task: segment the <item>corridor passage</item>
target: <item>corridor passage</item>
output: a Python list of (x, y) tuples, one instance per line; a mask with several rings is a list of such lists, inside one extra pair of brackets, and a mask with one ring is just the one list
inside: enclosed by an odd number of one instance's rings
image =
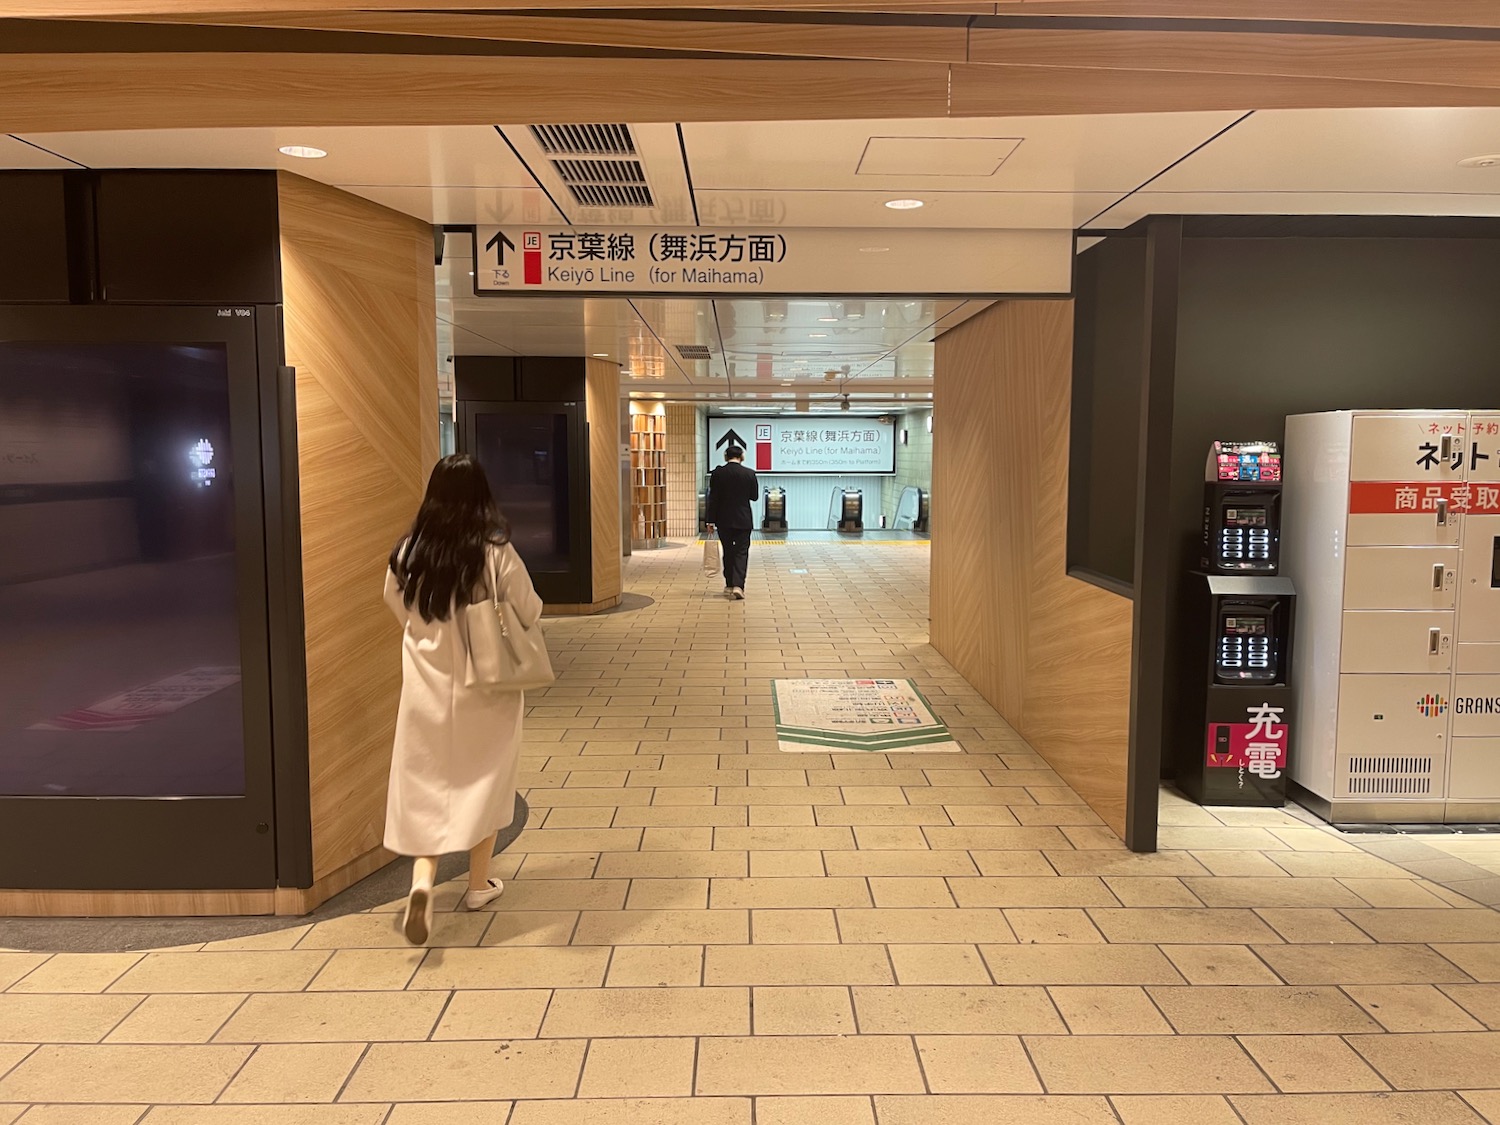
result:
[[(1208, 813), (1168, 798), (1160, 854), (1133, 856), (926, 643), (928, 547), (914, 543), (756, 545), (746, 603), (724, 602), (690, 544), (629, 559), (624, 611), (547, 625), (561, 681), (531, 700), (526, 778), (531, 825), (494, 865), (510, 885), (493, 912), (451, 913), (458, 888), (445, 886), (432, 948), (408, 949), (397, 931), (400, 905), (251, 938), (149, 954), (0, 954), (0, 1125), (776, 1125), (1460, 1125), (1500, 1120), (1500, 915), (1328, 831), (1281, 812)], [(965, 753), (797, 754), (777, 752), (770, 680), (800, 676), (914, 678)], [(1454, 842), (1455, 855), (1500, 874), (1500, 836)]]

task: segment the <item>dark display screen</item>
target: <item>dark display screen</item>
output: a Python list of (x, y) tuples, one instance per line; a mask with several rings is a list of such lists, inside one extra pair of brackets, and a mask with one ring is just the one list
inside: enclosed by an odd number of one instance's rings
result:
[(504, 515), (511, 524), (512, 542), (528, 568), (535, 572), (567, 572), (570, 557), (568, 416), (564, 413), (517, 413), (487, 412), (475, 418), (476, 453)]
[(1224, 634), (1242, 636), (1263, 636), (1267, 634), (1267, 619), (1263, 617), (1245, 617), (1229, 617), (1224, 619)]
[(245, 786), (228, 359), (225, 346), (0, 342), (0, 642), (0, 796), (240, 796)]
[(1263, 507), (1240, 507), (1238, 508), (1225, 508), (1224, 513), (1224, 522), (1226, 526), (1245, 527), (1267, 527), (1267, 510)]

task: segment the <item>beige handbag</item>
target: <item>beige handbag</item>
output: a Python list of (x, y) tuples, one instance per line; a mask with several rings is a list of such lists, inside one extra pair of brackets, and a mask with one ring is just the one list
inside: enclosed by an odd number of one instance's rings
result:
[(721, 556), (720, 545), (715, 532), (710, 532), (706, 535), (704, 544), (703, 565), (705, 576), (710, 578), (717, 576), (721, 570)]
[(556, 680), (539, 620), (529, 628), (523, 627), (513, 606), (500, 598), (498, 577), (492, 564), (486, 570), (487, 599), (467, 606), (465, 616), (469, 642), (466, 686), (492, 692), (518, 692), (547, 686)]

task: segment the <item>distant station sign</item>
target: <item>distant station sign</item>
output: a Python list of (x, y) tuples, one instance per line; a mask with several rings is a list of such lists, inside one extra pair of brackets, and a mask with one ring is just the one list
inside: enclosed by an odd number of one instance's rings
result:
[(1000, 296), (1022, 294), (1065, 294), (1070, 290), (1073, 254), (1071, 232), (1048, 230), (906, 230), (843, 228), (708, 229), (700, 228), (523, 227), (476, 226), (475, 292), (479, 294), (742, 296), (848, 295), (853, 296)]

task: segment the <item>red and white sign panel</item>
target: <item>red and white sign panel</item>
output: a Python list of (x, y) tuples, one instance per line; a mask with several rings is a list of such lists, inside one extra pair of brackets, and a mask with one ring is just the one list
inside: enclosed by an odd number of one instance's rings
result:
[(1448, 511), (1455, 513), (1500, 514), (1500, 483), (1473, 483), (1461, 481), (1353, 481), (1350, 486), (1350, 515), (1388, 515), (1438, 512), (1440, 502), (1446, 502)]
[(1241, 769), (1266, 779), (1278, 778), (1287, 765), (1288, 728), (1283, 719), (1283, 708), (1266, 705), (1247, 708), (1247, 716), (1251, 721), (1243, 723), (1210, 723), (1206, 737), (1206, 763), (1211, 768), (1228, 768)]
[(746, 451), (746, 463), (758, 472), (784, 474), (878, 475), (895, 472), (895, 428), (892, 422), (876, 418), (829, 414), (822, 416), (799, 415), (783, 418), (711, 417), (709, 421), (708, 466), (710, 470), (722, 462), (725, 449), (732, 444)]

